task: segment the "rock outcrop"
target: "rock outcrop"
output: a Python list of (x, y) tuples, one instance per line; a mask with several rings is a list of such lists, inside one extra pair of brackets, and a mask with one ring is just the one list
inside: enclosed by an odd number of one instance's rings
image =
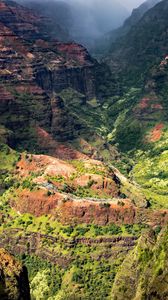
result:
[(8, 254), (4, 249), (0, 249), (0, 299), (5, 300), (30, 300), (30, 292), (28, 278), (27, 269), (20, 264), (20, 263), (16, 261), (14, 257)]
[(34, 135), (33, 128), (41, 127), (61, 140), (71, 140), (74, 136), (74, 122), (69, 112), (64, 109), (63, 101), (54, 94), (66, 88), (72, 88), (86, 95), (87, 100), (93, 98), (95, 94), (94, 70), (95, 62), (89, 55), (86, 49), (81, 46), (74, 43), (63, 43), (51, 40), (50, 35), (43, 29), (46, 28), (42, 18), (33, 14), (30, 10), (19, 5), (12, 1), (1, 1), (0, 6), (0, 33), (1, 37), (0, 46), (0, 52), (1, 68), (0, 73), (1, 81), (0, 85), (1, 93), (0, 99), (1, 125), (13, 131), (14, 140), (16, 144), (20, 141), (27, 140)]
[(116, 277), (112, 290), (111, 299), (120, 300), (126, 299), (130, 300), (149, 299), (161, 299), (166, 300), (168, 296), (168, 288), (167, 284), (168, 276), (168, 269), (167, 246), (168, 241), (167, 234), (167, 229), (165, 228), (160, 234), (157, 239), (152, 231), (143, 234), (134, 250), (128, 254), (121, 267)]
[(137, 242), (137, 238), (134, 236), (120, 237), (102, 238), (77, 238), (65, 239), (58, 236), (52, 236), (33, 232), (25, 233), (19, 229), (14, 229), (0, 234), (0, 246), (3, 244), (10, 249), (11, 252), (15, 255), (21, 255), (25, 254), (30, 255), (36, 255), (53, 263), (65, 268), (73, 262), (74, 258), (71, 251), (65, 255), (56, 250), (58, 244), (64, 244), (67, 249), (72, 250), (79, 246), (92, 247), (100, 247), (104, 248), (104, 252), (98, 254), (94, 259), (99, 260), (102, 258), (115, 258), (118, 254), (123, 253), (126, 255), (129, 251), (133, 249)]

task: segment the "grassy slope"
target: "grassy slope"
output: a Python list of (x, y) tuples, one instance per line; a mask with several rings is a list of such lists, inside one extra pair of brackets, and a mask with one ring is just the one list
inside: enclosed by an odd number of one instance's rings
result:
[(146, 299), (167, 299), (168, 293), (168, 288), (166, 283), (168, 276), (167, 253), (167, 245), (168, 241), (167, 234), (167, 227), (158, 235), (157, 240), (152, 232), (144, 233), (142, 237), (141, 237), (137, 246), (132, 252), (130, 252), (124, 261), (115, 279), (114, 285), (112, 290), (111, 299), (116, 300), (129, 299), (127, 300)]

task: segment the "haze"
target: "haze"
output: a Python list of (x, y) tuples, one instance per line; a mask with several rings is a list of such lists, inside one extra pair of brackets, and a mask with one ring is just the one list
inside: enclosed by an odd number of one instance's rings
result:
[[(145, 1), (141, 0), (80, 0), (17, 0), (20, 2), (29, 4), (30, 3), (39, 3), (44, 8), (41, 11), (48, 15), (49, 17), (54, 15), (59, 24), (68, 31), (72, 39), (85, 45), (88, 46), (94, 42), (94, 40), (102, 36), (106, 33), (122, 25), (125, 19), (131, 14), (131, 10), (139, 5)], [(62, 7), (60, 10), (60, 4)]]
[[(119, 0), (70, 0), (66, 2), (71, 3), (79, 3), (83, 5), (83, 4), (92, 6), (92, 5), (96, 3), (101, 3), (103, 7), (104, 6), (108, 5), (108, 7), (110, 2), (111, 4), (112, 6), (114, 2), (118, 2), (119, 3), (126, 8), (128, 9), (126, 10), (132, 10), (132, 9), (137, 7), (145, 1), (141, 0), (123, 0), (125, 1)], [(67, 1), (65, 0), (59, 0), (65, 2)], [(54, 0), (56, 1), (58, 0)]]

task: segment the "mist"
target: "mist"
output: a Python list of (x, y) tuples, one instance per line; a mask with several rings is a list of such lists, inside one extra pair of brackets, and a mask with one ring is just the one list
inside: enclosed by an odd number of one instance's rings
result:
[(55, 17), (55, 19), (61, 27), (68, 31), (71, 38), (72, 39), (83, 44), (88, 47), (97, 39), (106, 33), (122, 25), (125, 19), (131, 14), (131, 10), (136, 7), (144, 1), (142, 0), (100, 0), (19, 0), (17, 1), (30, 6), (36, 5), (37, 10), (39, 5), (39, 11), (50, 17)]
[(75, 20), (74, 29), (77, 35), (83, 32), (83, 34), (92, 37), (97, 37), (112, 29), (117, 27), (121, 25), (124, 19), (129, 15), (129, 11), (122, 5), (117, 1), (106, 0), (105, 2), (101, 0), (93, 0), (89, 1), (89, 0), (84, 1), (80, 0), (70, 0), (73, 7), (72, 15), (73, 13), (73, 19)]

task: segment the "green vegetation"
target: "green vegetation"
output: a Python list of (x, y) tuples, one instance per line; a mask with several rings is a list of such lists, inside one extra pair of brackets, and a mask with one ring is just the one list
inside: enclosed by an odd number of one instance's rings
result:
[(18, 161), (20, 157), (20, 155), (15, 151), (11, 149), (6, 145), (4, 144), (0, 144), (0, 194), (4, 194), (2, 193), (15, 183), (15, 181), (13, 171), (15, 170), (16, 164)]
[(141, 185), (144, 188), (144, 192), (147, 197), (154, 206), (168, 207), (167, 205), (168, 187), (168, 162), (167, 139), (167, 130), (164, 134), (161, 139), (161, 140), (155, 143), (152, 149), (145, 152), (140, 151), (136, 153), (136, 160), (137, 162), (131, 173), (131, 175), (137, 183)]
[(10, 148), (6, 145), (4, 144), (0, 144), (0, 168), (1, 170), (12, 171), (16, 165), (17, 161), (18, 162), (20, 155), (15, 151)]
[(62, 282), (62, 278), (65, 272), (65, 270), (64, 269), (57, 266), (48, 262), (47, 260), (43, 260), (35, 256), (22, 255), (21, 257), (17, 257), (27, 266), (29, 276), (31, 292), (32, 299), (42, 299), (46, 300), (50, 297), (53, 299), (52, 297), (56, 295), (60, 289), (61, 287)]
[[(93, 261), (91, 258), (86, 260), (81, 258), (76, 258), (75, 262), (71, 264), (68, 268), (59, 267), (46, 261), (42, 260), (35, 256), (29, 256), (25, 255), (25, 256), (20, 257), (23, 263), (27, 266), (29, 274), (32, 299), (40, 299), (45, 300), (49, 299), (53, 300), (58, 299), (64, 300), (65, 299), (69, 300), (70, 299), (85, 299), (92, 300), (94, 295), (96, 300), (101, 300), (103, 296), (105, 300), (109, 295), (111, 290), (111, 286), (114, 280), (117, 268), (120, 263), (120, 260), (114, 264), (109, 263), (103, 259), (99, 261)], [(99, 289), (99, 293), (95, 294), (95, 289)]]
[(102, 171), (102, 166), (98, 167), (100, 166), (92, 166), (92, 165), (89, 167), (85, 167), (85, 163), (81, 160), (73, 160), (69, 162), (76, 168), (77, 172), (76, 177), (78, 177), (80, 175), (86, 174), (90, 174), (105, 175), (105, 171), (103, 169)]
[(29, 286), (27, 275), (21, 264), (11, 255), (5, 250), (2, 248), (0, 248), (0, 298), (3, 299), (15, 300), (18, 299), (25, 299), (29, 300), (30, 299)]
[[(40, 78), (36, 88), (34, 81), (32, 88), (33, 93), (28, 92), (18, 93), (20, 81), (4, 81), (5, 89), (11, 93), (13, 100), (5, 105), (2, 100), (0, 127), (0, 234), (1, 242), (9, 251), (23, 253), (18, 257), (27, 267), (29, 275), (32, 300), (111, 300), (153, 299), (167, 299), (168, 293), (166, 283), (168, 282), (167, 267), (167, 229), (162, 229), (162, 221), (155, 222), (152, 218), (157, 215), (165, 221), (168, 195), (168, 65), (165, 50), (167, 46), (167, 22), (168, 8), (166, 1), (162, 1), (154, 10), (150, 10), (124, 37), (118, 40), (107, 60), (108, 65), (95, 63), (95, 82), (96, 92), (92, 100), (71, 88), (60, 91), (59, 96), (63, 99), (50, 99), (48, 95), (53, 93), (55, 85), (43, 91), (38, 88)], [(84, 161), (75, 158), (67, 162), (75, 169), (69, 178), (57, 174), (57, 169), (64, 174), (63, 166), (48, 164), (33, 157), (32, 153), (43, 153), (39, 148), (46, 145), (47, 155), (69, 156), (76, 157), (69, 145), (92, 158), (103, 160), (104, 166), (93, 164), (91, 159)], [(38, 73), (38, 66), (44, 54), (44, 63), (47, 70), (45, 76), (53, 78), (60, 75), (55, 68), (57, 64), (54, 57), (58, 55), (56, 42), (51, 52), (46, 56), (50, 41), (44, 43), (44, 49), (42, 40), (35, 43), (38, 51), (45, 50), (35, 57), (37, 51), (33, 51), (34, 55), (32, 67), (37, 66), (35, 77), (43, 76), (43, 72)], [(82, 55), (80, 66), (76, 60), (71, 58), (77, 53), (77, 60), (81, 58), (77, 49), (67, 45), (63, 51), (59, 66), (61, 74), (61, 63), (66, 74), (66, 67), (69, 73), (77, 68), (77, 78), (79, 69), (87, 77), (86, 68), (82, 67)], [(128, 214), (128, 223), (132, 220), (142, 220), (142, 224), (109, 224), (114, 215), (114, 220), (125, 220)], [(22, 156), (32, 170), (37, 165), (39, 172), (29, 171), (16, 164)], [(31, 72), (28, 67), (27, 78), (22, 69), (18, 70), (18, 78), (23, 76), (25, 88)], [(97, 204), (88, 206), (82, 207), (82, 198), (91, 198)], [(72, 225), (65, 223), (68, 209), (72, 210)], [(37, 194), (37, 203), (29, 210), (30, 202)], [(89, 224), (77, 224), (78, 217), (84, 218)], [(90, 211), (98, 215), (98, 220), (89, 218)], [(36, 216), (21, 212), (34, 210)], [(31, 41), (27, 41), (27, 50), (30, 42), (31, 52), (34, 47)], [(92, 80), (92, 74), (80, 84), (85, 86), (85, 80)], [(78, 201), (81, 205), (71, 206), (72, 201)], [(0, 279), (7, 275), (0, 269)], [(75, 86), (75, 76), (69, 86)], [(17, 53), (17, 46), (14, 53), (11, 48), (12, 57)], [(129, 208), (127, 204), (130, 200), (133, 207)], [(8, 269), (7, 280), (12, 275)], [(9, 148), (6, 143), (13, 146), (16, 150)], [(86, 181), (85, 186), (76, 183)], [(30, 53), (25, 61), (28, 65)], [(55, 167), (57, 175), (52, 175)], [(100, 213), (106, 212), (102, 219)], [(143, 224), (145, 219), (150, 225)], [(47, 139), (42, 141), (43, 134)], [(117, 172), (114, 167), (118, 168), (121, 172)], [(42, 195), (42, 199), (38, 199), (38, 195)], [(25, 207), (21, 207), (23, 199)], [(63, 140), (65, 145), (58, 143)], [(148, 220), (147, 212), (151, 213)], [(117, 199), (113, 199), (115, 193)], [(96, 205), (98, 209), (94, 211)]]
[(164, 228), (157, 237), (151, 231), (147, 232), (144, 232), (137, 245), (133, 251), (127, 256), (120, 268), (115, 280), (112, 290), (111, 299), (122, 300), (123, 298), (127, 300), (135, 299), (138, 295), (139, 299), (147, 299), (149, 296), (149, 300), (153, 295), (160, 295), (160, 299), (164, 299), (167, 294), (168, 290), (167, 286), (165, 282), (168, 276), (167, 269), (168, 265), (167, 254), (168, 234), (167, 228)]

